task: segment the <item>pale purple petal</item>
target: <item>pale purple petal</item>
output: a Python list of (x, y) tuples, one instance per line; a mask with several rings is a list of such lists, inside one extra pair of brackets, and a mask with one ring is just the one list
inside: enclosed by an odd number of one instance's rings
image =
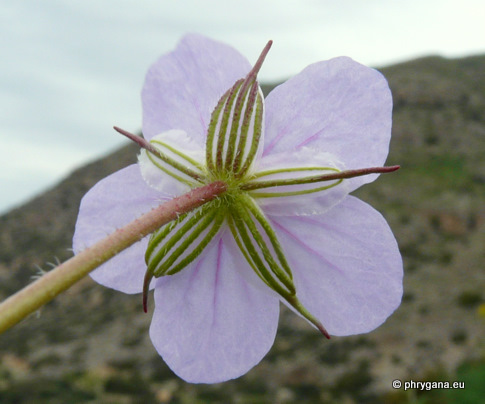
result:
[(396, 241), (385, 219), (375, 210), (367, 204), (349, 195), (343, 202), (325, 214), (306, 217), (272, 217), (273, 224), (293, 271), (298, 297), (308, 311), (320, 320), (331, 335), (348, 335), (368, 332), (381, 325), (399, 305), (402, 297), (402, 261)]
[[(147, 185), (141, 176), (138, 165), (131, 165), (105, 178), (96, 184), (82, 199), (73, 240), (73, 249), (76, 254), (147, 212), (165, 200), (162, 193), (151, 188)], [(144, 260), (144, 255), (149, 238), (145, 238), (112, 258), (91, 273), (91, 277), (97, 282), (105, 286), (127, 293), (138, 293), (142, 291), (143, 280), (146, 268)]]
[[(266, 126), (264, 155), (297, 149), (303, 146), (308, 146), (336, 155), (348, 169), (353, 169), (383, 165), (386, 160), (391, 133), (392, 98), (387, 82), (378, 71), (364, 66), (345, 56), (309, 65), (302, 72), (276, 88), (266, 98)], [(377, 178), (377, 174), (347, 180), (354, 189)]]
[(155, 290), (155, 310), (150, 330), (152, 342), (169, 367), (179, 376), (188, 382), (201, 383), (215, 383), (239, 377), (248, 371), (261, 360), (273, 344), (277, 328), (279, 311), (279, 301), (275, 297), (262, 293), (247, 283), (233, 267), (248, 264), (242, 260), (235, 260), (225, 247), (223, 239), (228, 236), (232, 237), (227, 228), (224, 235), (213, 240), (198, 261), (175, 275), (158, 278)]
[[(144, 180), (152, 187), (174, 197), (190, 191), (190, 189), (202, 185), (189, 176), (150, 154), (150, 158), (145, 150), (142, 150), (138, 157), (141, 172)], [(183, 166), (196, 172), (202, 174), (201, 170), (179, 155), (160, 145), (157, 141), (161, 142), (173, 148), (201, 165), (205, 165), (205, 156), (204, 145), (199, 143), (189, 136), (182, 130), (170, 130), (152, 138), (153, 145), (161, 152), (170, 158), (183, 165)], [(154, 161), (159, 165), (163, 166), (168, 172), (162, 170), (159, 166), (155, 165)], [(177, 177), (189, 182), (190, 186), (185, 182), (181, 182)], [(173, 173), (175, 177), (167, 173)]]
[[(322, 214), (333, 207), (349, 194), (348, 182), (345, 181), (329, 189), (301, 195), (281, 196), (258, 198), (258, 193), (272, 192), (276, 193), (297, 191), (314, 189), (318, 187), (327, 186), (338, 181), (333, 181), (302, 185), (283, 186), (256, 190), (251, 194), (267, 215), (280, 215), (285, 216)], [(270, 154), (260, 160), (255, 171), (260, 172), (277, 169), (313, 167), (331, 167), (344, 171), (345, 167), (334, 155), (307, 147), (302, 147), (297, 150)], [(334, 171), (323, 171), (305, 171), (300, 173), (290, 172), (260, 177), (252, 182), (277, 179), (295, 178), (325, 174), (333, 174)]]
[(252, 67), (247, 59), (232, 47), (199, 35), (192, 34), (184, 37), (173, 52), (163, 56), (154, 63), (147, 73), (142, 93), (143, 115), (143, 131), (145, 138), (150, 139), (156, 135), (171, 129), (182, 129), (191, 136), (205, 138), (212, 111), (220, 98), (237, 80), (244, 77)]

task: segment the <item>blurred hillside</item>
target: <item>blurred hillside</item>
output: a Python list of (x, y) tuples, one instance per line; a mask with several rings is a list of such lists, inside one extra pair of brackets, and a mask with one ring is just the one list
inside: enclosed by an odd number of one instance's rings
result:
[[(454, 60), (430, 57), (380, 69), (388, 79), (394, 96), (393, 136), (387, 165), (400, 164), (402, 168), (357, 191), (357, 195), (381, 211), (391, 225), (403, 255), (405, 267), (405, 292), (402, 305), (384, 325), (370, 334), (326, 340), (295, 315), (283, 309), (275, 345), (262, 363), (240, 379), (212, 386), (186, 384), (175, 376), (156, 353), (148, 337), (151, 316), (142, 313), (140, 296), (128, 296), (99, 286), (87, 278), (42, 309), (40, 316), (32, 316), (0, 337), (0, 403), (178, 403), (235, 402), (246, 403), (337, 402), (342, 403), (417, 402), (419, 392), (392, 391), (391, 380), (461, 380), (471, 374), (467, 387), (469, 393), (475, 377), (485, 378), (485, 251), (485, 55)], [(72, 255), (69, 250), (80, 199), (98, 180), (136, 160), (137, 147), (129, 145), (109, 156), (79, 169), (54, 188), (23, 206), (0, 217), (0, 296), (2, 300), (30, 282), (38, 267), (49, 270), (49, 262), (63, 261)], [(422, 396), (422, 402), (484, 402), (457, 399), (459, 391)]]

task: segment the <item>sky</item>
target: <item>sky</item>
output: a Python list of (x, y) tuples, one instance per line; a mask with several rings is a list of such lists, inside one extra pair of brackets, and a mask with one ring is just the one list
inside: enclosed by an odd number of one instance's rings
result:
[(308, 64), (338, 56), (345, 55), (370, 66), (380, 67), (432, 54), (447, 57), (459, 57), (485, 53), (485, 2), (481, 0), (245, 0), (181, 0), (177, 1), (149, 0), (24, 0), (20, 1), (0, 0), (0, 215), (52, 187), (76, 168), (110, 153), (127, 142), (112, 129), (113, 125), (135, 132), (141, 129), (140, 91), (147, 69), (161, 54), (171, 51), (185, 33), (193, 32), (203, 34), (233, 45), (253, 63), (269, 38), (275, 42), (259, 75), (261, 82), (279, 81), (298, 73)]

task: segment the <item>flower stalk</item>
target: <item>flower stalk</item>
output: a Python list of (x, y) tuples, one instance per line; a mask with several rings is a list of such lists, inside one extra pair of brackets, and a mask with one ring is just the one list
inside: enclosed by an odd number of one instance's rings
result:
[(83, 278), (93, 270), (114, 256), (138, 241), (157, 230), (166, 223), (176, 219), (181, 215), (194, 209), (216, 198), (225, 192), (227, 187), (224, 182), (219, 181), (194, 189), (189, 192), (173, 199), (151, 210), (123, 227), (118, 229), (105, 238), (66, 261), (34, 282), (10, 297), (0, 304), (0, 334), (13, 326)]

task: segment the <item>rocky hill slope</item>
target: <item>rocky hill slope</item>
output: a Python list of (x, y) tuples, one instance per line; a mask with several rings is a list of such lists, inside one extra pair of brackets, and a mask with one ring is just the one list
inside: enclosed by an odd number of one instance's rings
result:
[[(219, 385), (188, 385), (172, 374), (152, 347), (147, 331), (152, 316), (142, 314), (140, 296), (128, 296), (99, 286), (87, 278), (42, 309), (39, 316), (32, 316), (0, 337), (0, 403), (89, 403), (281, 402), (390, 402), (408, 402), (406, 396), (392, 390), (391, 383), (393, 379), (420, 380), (452, 376), (459, 365), (485, 359), (485, 251), (485, 55), (454, 60), (430, 57), (381, 69), (389, 81), (394, 97), (393, 136), (388, 164), (401, 164), (401, 170), (361, 189), (356, 194), (384, 213), (398, 240), (405, 262), (405, 292), (402, 305), (384, 325), (370, 334), (327, 341), (296, 316), (283, 310), (275, 345), (261, 364), (240, 379)], [(0, 299), (4, 298), (28, 283), (39, 267), (48, 270), (49, 264), (69, 258), (72, 235), (80, 199), (93, 184), (110, 173), (135, 161), (137, 149), (130, 145), (109, 156), (79, 169), (51, 190), (0, 218)]]

